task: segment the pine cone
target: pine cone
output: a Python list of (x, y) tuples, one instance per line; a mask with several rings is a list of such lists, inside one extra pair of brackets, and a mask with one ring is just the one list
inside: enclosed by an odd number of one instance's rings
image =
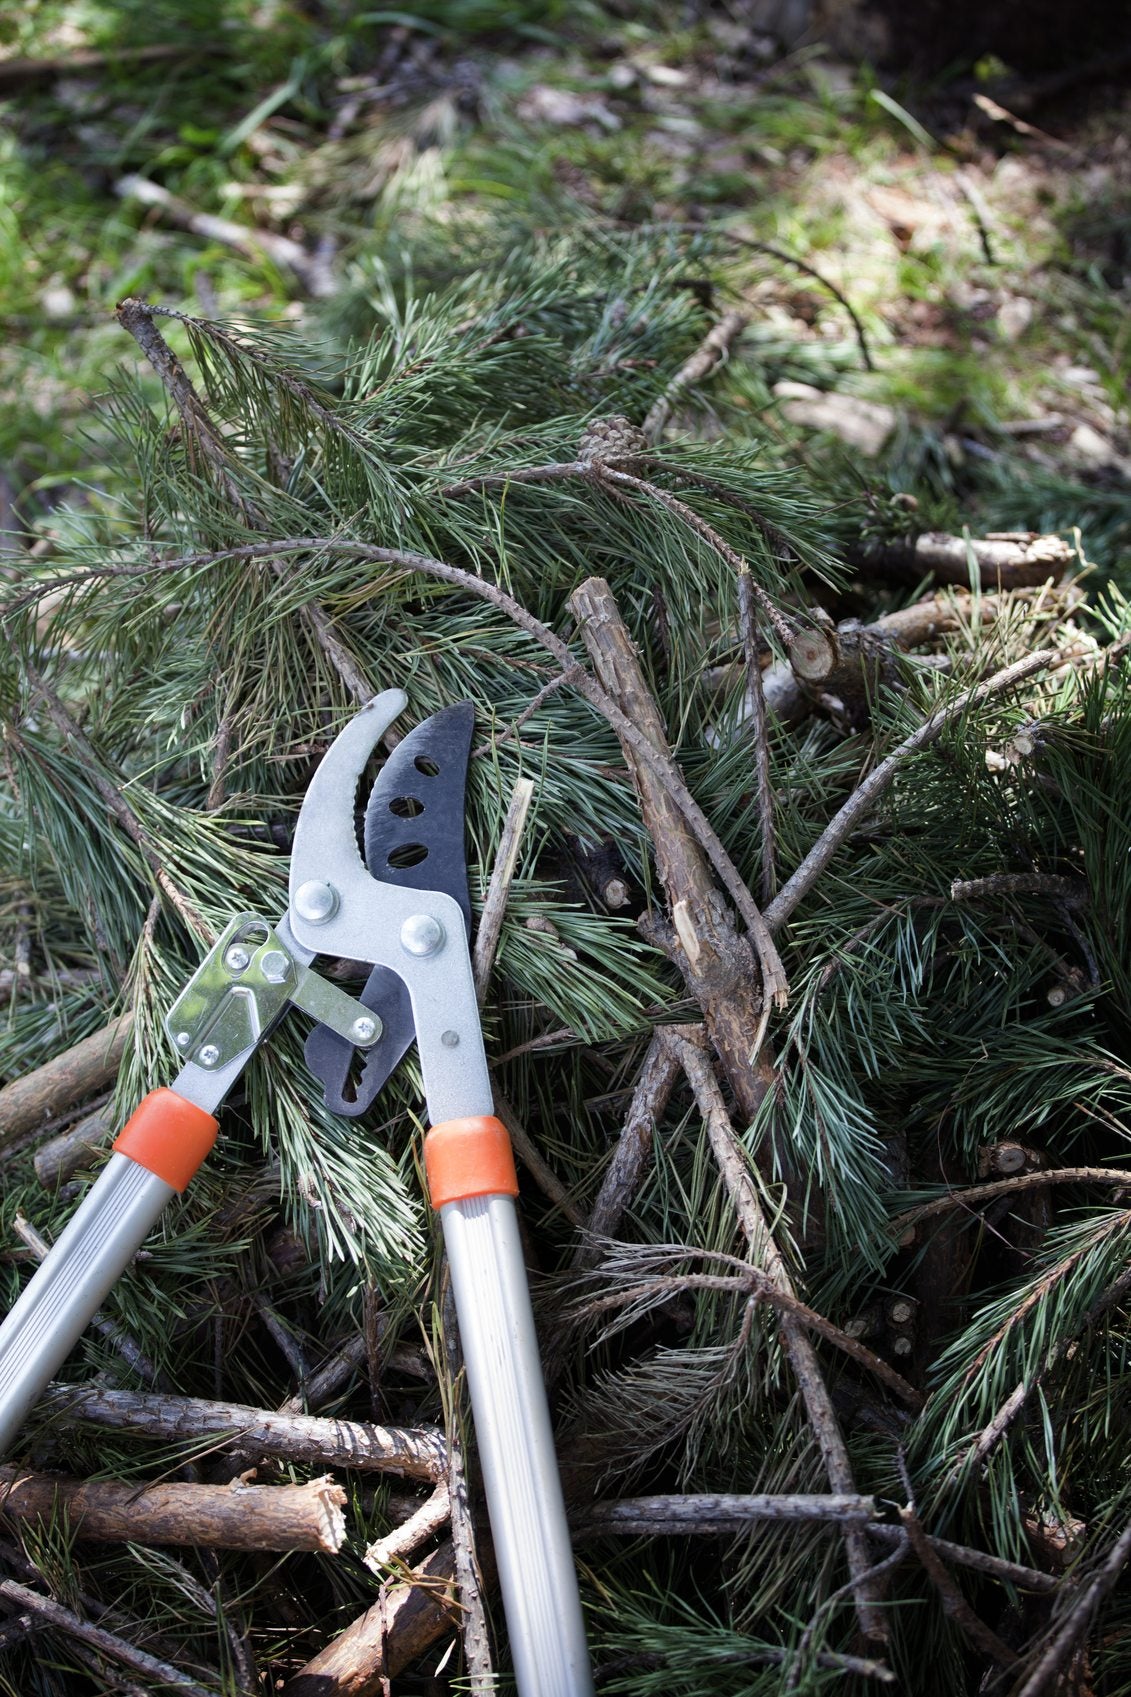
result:
[(640, 455), (648, 450), (649, 444), (643, 431), (621, 414), (592, 420), (583, 433), (579, 444), (578, 457), (581, 463), (588, 466), (604, 463), (616, 464), (630, 470)]

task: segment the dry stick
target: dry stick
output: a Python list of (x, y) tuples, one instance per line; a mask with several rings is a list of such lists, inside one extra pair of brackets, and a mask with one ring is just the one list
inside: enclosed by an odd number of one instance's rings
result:
[(440, 1481), (431, 1495), (394, 1529), (369, 1545), (364, 1552), (363, 1561), (374, 1572), (380, 1574), (382, 1569), (395, 1562), (402, 1562), (410, 1556), (448, 1521), (449, 1513), (449, 1490), (446, 1481)]
[(62, 1511), (78, 1537), (90, 1540), (248, 1550), (338, 1552), (345, 1538), (344, 1490), (327, 1477), (301, 1485), (265, 1486), (127, 1482), (71, 1479), (0, 1466), (0, 1519), (10, 1522), (49, 1522)]
[(88, 1036), (32, 1073), (11, 1082), (0, 1089), (0, 1148), (91, 1095), (116, 1077), (133, 1021), (131, 1012), (119, 1016), (103, 1029)]
[(651, 445), (659, 442), (679, 397), (686, 389), (708, 377), (727, 357), (749, 321), (744, 313), (731, 309), (712, 328), (694, 353), (677, 372), (662, 394), (652, 405), (642, 423), (642, 430)]
[(497, 949), (527, 817), (534, 792), (534, 782), (528, 778), (519, 778), (516, 782), (504, 822), (487, 892), (478, 927), (473, 957), (473, 970), (478, 1003), (483, 1004)]
[(1054, 1682), (1091, 1625), (1100, 1605), (1113, 1589), (1131, 1557), (1131, 1523), (1120, 1535), (1109, 1554), (1093, 1578), (1078, 1588), (1065, 1620), (1022, 1685), (1016, 1692), (1015, 1697), (1039, 1697), (1051, 1688), (1060, 1689)]
[(407, 1428), (291, 1414), (201, 1399), (106, 1390), (98, 1387), (55, 1387), (49, 1391), (43, 1403), (63, 1425), (79, 1423), (132, 1431), (167, 1440), (194, 1441), (211, 1436), (227, 1439), (227, 1447), (238, 1453), (276, 1456), (313, 1465), (335, 1465), (362, 1470), (383, 1470), (433, 1480), (442, 1476), (447, 1465), (443, 1435), (433, 1428)]
[(447, 1432), (448, 1454), (447, 1482), (454, 1570), (460, 1607), (460, 1631), (472, 1697), (489, 1697), (496, 1687), (485, 1607), (483, 1577), (478, 1559), (475, 1528), (464, 1462), (464, 1366), (453, 1292), (445, 1267), (443, 1296), (441, 1308), (443, 1342), (449, 1389)]
[[(153, 1362), (147, 1357), (139, 1344), (124, 1328), (99, 1311), (95, 1313), (89, 1323), (121, 1356), (134, 1371), (151, 1387), (158, 1387), (161, 1376)], [(31, 1223), (18, 1210), (13, 1219), (13, 1231), (40, 1262), (45, 1260), (51, 1248)]]
[(940, 581), (969, 586), (972, 564), (977, 570), (986, 589), (1007, 589), (1038, 584), (1073, 567), (1077, 557), (1072, 545), (1059, 536), (1022, 533), (991, 535), (984, 538), (967, 538), (938, 533), (927, 533), (892, 544), (849, 549), (848, 559), (861, 570), (916, 583), (928, 575)]
[[(570, 682), (664, 783), (692, 835), (699, 842), (750, 931), (761, 962), (768, 995), (783, 1005), (789, 989), (779, 955), (747, 886), (705, 815), (691, 796), (674, 761), (664, 758), (575, 659), (565, 643), (497, 585), (431, 557), (340, 539), (291, 539), (238, 546), (137, 567), (93, 569), (73, 574), (66, 581), (72, 588), (76, 583), (103, 576), (144, 576), (153, 572), (195, 568), (228, 560), (250, 560), (283, 557), (298, 553), (346, 553), (361, 560), (400, 567), (448, 583), (499, 608), (555, 658)], [(8, 612), (41, 597), (48, 586), (41, 586)]]
[[(676, 938), (674, 957), (690, 991), (702, 1009), (708, 1031), (746, 1121), (755, 1117), (771, 1075), (757, 1062), (758, 1037), (769, 1012), (769, 995), (760, 994), (747, 940), (742, 937), (718, 891), (699, 846), (692, 840), (656, 759), (639, 759), (636, 744), (621, 736), (622, 748), (637, 790), (643, 822), (653, 844), (658, 875), (670, 905)], [(665, 724), (644, 679), (636, 649), (605, 580), (591, 578), (574, 590), (569, 602), (600, 683), (651, 752), (665, 766), (670, 763)]]
[(738, 583), (739, 612), (746, 671), (746, 698), (750, 708), (751, 736), (757, 785), (757, 795), (762, 853), (762, 867), (759, 897), (763, 908), (772, 900), (775, 888), (775, 829), (774, 806), (770, 769), (766, 706), (759, 663), (752, 580), (748, 567), (739, 572)]
[(1052, 650), (1039, 650), (1008, 666), (948, 704), (935, 710), (922, 724), (871, 771), (835, 815), (804, 859), (763, 915), (771, 932), (779, 929), (816, 882), (841, 845), (894, 778), (903, 760), (935, 741), (946, 728), (968, 710), (1047, 668), (1057, 656)]
[(106, 1142), (114, 1127), (105, 1103), (80, 1118), (67, 1129), (40, 1146), (34, 1157), (34, 1167), (38, 1182), (44, 1189), (55, 1190), (78, 1171), (87, 1169), (98, 1161), (105, 1152)]
[(309, 295), (317, 296), (326, 292), (326, 273), (299, 242), (271, 231), (243, 226), (229, 219), (198, 211), (160, 185), (140, 175), (128, 174), (114, 183), (114, 191), (122, 199), (160, 210), (171, 223), (209, 241), (215, 241), (253, 260), (265, 256), (278, 266), (291, 272)]
[(975, 1646), (999, 1665), (1010, 1666), (1018, 1660), (1017, 1655), (975, 1612), (959, 1590), (924, 1530), (914, 1509), (908, 1506), (901, 1510), (900, 1518), (912, 1549), (938, 1592), (944, 1611)]
[(513, 1106), (498, 1085), (493, 1083), (494, 1111), (506, 1128), (516, 1155), (537, 1186), (572, 1225), (581, 1229), (585, 1224), (583, 1212), (572, 1199), (567, 1188), (548, 1165), (535, 1145)]
[(412, 1571), (411, 1581), (387, 1588), (373, 1607), (355, 1621), (281, 1687), (278, 1697), (375, 1697), (390, 1690), (389, 1683), (457, 1623), (458, 1608), (452, 1596), (453, 1550), (448, 1541)]
[(82, 1620), (68, 1608), (12, 1580), (1, 1580), (0, 1585), (0, 1600), (35, 1615), (44, 1625), (90, 1647), (146, 1679), (172, 1686), (191, 1697), (212, 1697), (220, 1682), (210, 1690), (169, 1664), (147, 1654), (113, 1633)]
[[(651, 1152), (655, 1126), (661, 1121), (680, 1071), (679, 1061), (657, 1034), (653, 1035), (615, 1148), (585, 1228), (588, 1240), (613, 1237), (640, 1187)], [(574, 1267), (591, 1267), (600, 1257), (601, 1245), (592, 1241), (582, 1241), (573, 1254)]]
[[(733, 1129), (716, 1079), (704, 1052), (668, 1027), (665, 1033), (688, 1078), (702, 1114), (714, 1157), (754, 1260), (778, 1290), (796, 1300), (796, 1292), (768, 1224), (746, 1162), (745, 1153)], [(831, 1487), (839, 1495), (855, 1495), (855, 1485), (847, 1450), (813, 1345), (796, 1316), (783, 1314), (779, 1325), (783, 1346), (797, 1382)], [(886, 1639), (890, 1633), (874, 1587), (863, 1578), (873, 1564), (865, 1534), (847, 1526), (844, 1535), (850, 1575), (856, 1580), (855, 1598), (858, 1619), (866, 1637)]]
[[(204, 325), (182, 314), (168, 312), (132, 298), (121, 302), (115, 311), (120, 323), (133, 337), (156, 372), (177, 409), (182, 422), (189, 459), (197, 444), (219, 480), (224, 493), (243, 523), (253, 528), (264, 529), (262, 511), (242, 493), (234, 469), (237, 465), (180, 361), (155, 326), (154, 315), (167, 316), (205, 329)], [(317, 602), (311, 599), (302, 609), (302, 615), (321, 649), (359, 706), (368, 702), (374, 694), (373, 687), (333, 627), (333, 622)], [(286, 386), (299, 391), (322, 421), (329, 416), (302, 385), (292, 382)], [(224, 345), (239, 347), (216, 326), (207, 326)], [(276, 560), (271, 568), (281, 579), (285, 574)]]
[(1073, 1183), (1095, 1183), (1131, 1187), (1131, 1172), (1102, 1168), (1074, 1168), (1039, 1170), (950, 1192), (893, 1217), (887, 1228), (895, 1237), (926, 1219), (957, 1207), (968, 1207), (1004, 1195), (1050, 1185)]
[(137, 847), (153, 875), (154, 880), (189, 930), (209, 947), (216, 941), (216, 934), (195, 908), (191, 901), (176, 888), (147, 832), (116, 786), (105, 776), (100, 759), (84, 733), (47, 682), (29, 664), (25, 668), (35, 693), (41, 697), (53, 722), (66, 742), (75, 748), (82, 757), (86, 773), (110, 812)]
[(952, 881), (949, 894), (952, 900), (958, 902), (1021, 896), (1050, 897), (1065, 906), (1079, 907), (1087, 905), (1090, 899), (1089, 887), (1082, 879), (1061, 875), (1038, 873), (999, 873), (980, 878)]

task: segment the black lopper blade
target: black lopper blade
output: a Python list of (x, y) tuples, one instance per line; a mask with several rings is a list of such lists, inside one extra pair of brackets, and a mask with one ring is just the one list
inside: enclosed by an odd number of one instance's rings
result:
[[(366, 866), (375, 880), (407, 888), (442, 891), (459, 902), (470, 934), (471, 917), (464, 847), (465, 788), (474, 718), (474, 704), (465, 702), (438, 711), (410, 732), (389, 756), (372, 789), (365, 815), (364, 840)], [(400, 978), (386, 967), (375, 967), (359, 999), (382, 1019), (383, 1035), (366, 1053), (356, 1075), (354, 1046), (319, 1024), (306, 1041), (305, 1056), (311, 1071), (324, 1085), (326, 1105), (335, 1113), (353, 1118), (368, 1109), (412, 1042), (415, 1032), (408, 993)]]

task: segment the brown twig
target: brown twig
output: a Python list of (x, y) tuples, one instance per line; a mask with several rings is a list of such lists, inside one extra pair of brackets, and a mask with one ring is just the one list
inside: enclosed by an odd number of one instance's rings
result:
[(519, 778), (516, 782), (507, 811), (477, 931), (473, 957), (473, 969), (477, 998), (481, 1006), (484, 1000), (500, 938), (504, 917), (528, 814), (534, 792), (533, 779)]
[(460, 1608), (460, 1632), (472, 1697), (490, 1697), (496, 1686), (487, 1623), (483, 1579), (478, 1560), (476, 1534), (464, 1461), (464, 1364), (459, 1339), (454, 1296), (445, 1265), (443, 1298), (441, 1306), (443, 1342), (447, 1370), (446, 1429), (448, 1452), (447, 1481), (454, 1569)]
[(265, 256), (280, 268), (291, 273), (308, 294), (317, 297), (334, 288), (333, 281), (301, 244), (286, 236), (267, 230), (246, 227), (226, 218), (198, 211), (157, 183), (138, 174), (128, 174), (114, 183), (114, 191), (121, 198), (159, 211), (174, 225), (209, 241), (214, 241), (252, 260)]
[(616, 1145), (585, 1228), (587, 1239), (578, 1245), (573, 1258), (574, 1267), (591, 1266), (600, 1254), (600, 1243), (592, 1241), (615, 1236), (625, 1212), (637, 1195), (651, 1151), (655, 1127), (662, 1117), (681, 1069), (677, 1058), (657, 1034), (653, 1035)]
[(1131, 1557), (1131, 1523), (1123, 1530), (1097, 1572), (1086, 1582), (1077, 1586), (1069, 1604), (1066, 1616), (1036, 1664), (1016, 1692), (1015, 1697), (1040, 1697), (1050, 1689), (1058, 1689), (1058, 1677), (1081, 1640), (1089, 1630), (1101, 1604), (1114, 1588)]
[(937, 581), (969, 586), (973, 568), (985, 589), (1004, 590), (1038, 584), (1071, 570), (1077, 558), (1073, 547), (1060, 536), (1029, 533), (991, 535), (984, 538), (958, 537), (940, 533), (926, 533), (889, 543), (856, 547), (848, 551), (849, 561), (864, 572), (912, 583), (932, 575)]
[(766, 707), (759, 659), (751, 574), (748, 568), (740, 572), (738, 578), (739, 615), (746, 671), (746, 700), (750, 707), (751, 739), (755, 770), (761, 844), (762, 867), (759, 897), (763, 909), (772, 900), (775, 890), (775, 830), (774, 805), (770, 766)]
[(434, 1429), (390, 1427), (370, 1423), (288, 1414), (196, 1398), (142, 1394), (91, 1387), (53, 1387), (44, 1401), (59, 1422), (89, 1424), (180, 1442), (219, 1436), (233, 1452), (255, 1456), (277, 1456), (311, 1465), (334, 1465), (363, 1470), (380, 1470), (428, 1479), (441, 1478), (447, 1465), (443, 1435)]
[(746, 314), (731, 309), (714, 325), (698, 348), (677, 372), (651, 407), (643, 420), (642, 430), (649, 443), (658, 443), (680, 396), (685, 390), (709, 376), (719, 364), (725, 360), (749, 321)]
[(897, 1236), (926, 1219), (958, 1207), (969, 1208), (1001, 1196), (1056, 1184), (1083, 1183), (1113, 1184), (1131, 1189), (1131, 1172), (1105, 1168), (1082, 1168), (1044, 1169), (1019, 1174), (999, 1180), (951, 1191), (893, 1217), (888, 1228), (893, 1236)]
[(429, 1497), (422, 1502), (397, 1526), (367, 1546), (362, 1560), (374, 1572), (380, 1574), (382, 1569), (394, 1563), (402, 1563), (442, 1528), (449, 1518), (449, 1491), (447, 1482), (441, 1480)]
[(771, 931), (777, 931), (811, 889), (845, 840), (891, 782), (905, 759), (934, 742), (951, 723), (984, 701), (1011, 688), (1049, 667), (1056, 657), (1052, 650), (1039, 650), (1015, 662), (935, 711), (868, 774), (831, 820), (814, 845), (766, 911), (765, 920)]
[(1003, 873), (974, 879), (956, 880), (949, 886), (952, 901), (961, 902), (999, 899), (1003, 897), (1046, 897), (1062, 905), (1078, 907), (1087, 905), (1091, 896), (1087, 885), (1082, 879), (1045, 873)]
[(937, 1591), (945, 1613), (964, 1633), (970, 1642), (997, 1665), (1010, 1666), (1017, 1662), (1016, 1653), (998, 1637), (974, 1611), (961, 1593), (925, 1532), (914, 1509), (909, 1506), (901, 1509), (900, 1518), (911, 1547)]
[(40, 1146), (33, 1159), (37, 1180), (44, 1189), (55, 1190), (78, 1171), (88, 1169), (105, 1153), (107, 1140), (113, 1128), (111, 1118), (105, 1104), (91, 1112), (85, 1114), (61, 1133)]
[(44, 1122), (52, 1120), (64, 1110), (87, 1098), (116, 1077), (133, 1021), (133, 1013), (125, 1013), (33, 1072), (4, 1086), (0, 1091), (0, 1148)]
[(335, 1554), (345, 1540), (345, 1492), (328, 1477), (300, 1485), (254, 1486), (237, 1482), (230, 1485), (128, 1482), (68, 1479), (7, 1466), (0, 1468), (0, 1519), (10, 1522), (49, 1523), (62, 1512), (78, 1537), (100, 1541), (271, 1551), (317, 1550)]
[[(795, 1290), (764, 1213), (741, 1146), (730, 1120), (718, 1083), (703, 1051), (670, 1028), (663, 1030), (691, 1084), (720, 1174), (754, 1261), (778, 1290), (796, 1299)], [(849, 1454), (812, 1344), (795, 1315), (782, 1315), (780, 1332), (832, 1490), (839, 1495), (856, 1495)], [(862, 1578), (873, 1562), (864, 1533), (847, 1527), (844, 1536), (850, 1574), (858, 1581), (854, 1599), (861, 1628), (867, 1637), (885, 1640), (890, 1632), (873, 1587)]]
[(46, 1626), (90, 1648), (147, 1680), (170, 1686), (190, 1697), (210, 1697), (220, 1683), (220, 1675), (216, 1675), (216, 1685), (210, 1691), (176, 1668), (140, 1650), (117, 1635), (83, 1620), (71, 1610), (15, 1581), (0, 1579), (0, 1599), (18, 1609), (32, 1614)]
[(493, 1090), (495, 1112), (506, 1128), (516, 1156), (541, 1191), (572, 1225), (580, 1228), (584, 1223), (584, 1216), (565, 1186), (548, 1165), (537, 1148), (510, 1101), (495, 1082)]

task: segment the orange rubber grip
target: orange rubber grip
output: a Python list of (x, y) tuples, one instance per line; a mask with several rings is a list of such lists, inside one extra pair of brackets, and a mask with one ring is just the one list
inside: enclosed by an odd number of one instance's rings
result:
[(114, 1152), (122, 1154), (152, 1172), (178, 1192), (183, 1192), (212, 1148), (218, 1131), (218, 1120), (170, 1088), (159, 1088), (146, 1096), (127, 1122), (113, 1145)]
[(474, 1116), (446, 1121), (430, 1130), (424, 1140), (425, 1163), (432, 1207), (438, 1210), (449, 1202), (485, 1195), (504, 1194), (517, 1198), (519, 1187), (509, 1136), (501, 1121), (491, 1116)]

